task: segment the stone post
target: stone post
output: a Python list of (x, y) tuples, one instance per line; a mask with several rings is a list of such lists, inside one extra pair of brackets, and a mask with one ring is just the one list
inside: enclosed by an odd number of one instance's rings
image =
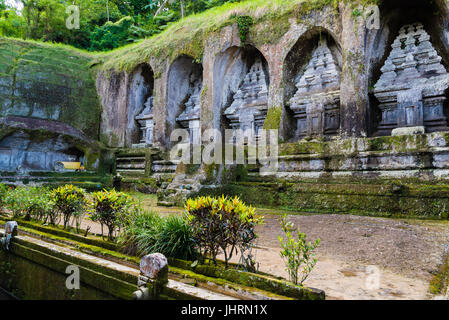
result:
[(141, 260), (140, 265), (140, 274), (138, 280), (138, 289), (133, 295), (133, 300), (144, 300), (157, 299), (168, 282), (168, 263), (167, 258), (163, 255), (159, 253), (155, 253), (144, 256)]
[(17, 235), (18, 231), (18, 225), (16, 221), (8, 221), (5, 225), (5, 233), (4, 237), (1, 238), (1, 247), (5, 248), (5, 250), (9, 251), (9, 245), (11, 241), (11, 239)]

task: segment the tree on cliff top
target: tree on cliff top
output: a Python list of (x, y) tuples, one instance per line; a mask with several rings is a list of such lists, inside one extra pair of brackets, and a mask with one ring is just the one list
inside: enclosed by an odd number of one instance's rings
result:
[[(80, 48), (100, 51), (109, 50), (126, 44), (161, 32), (166, 28), (167, 24), (181, 19), (182, 15), (186, 16), (199, 13), (211, 8), (230, 2), (238, 2), (241, 0), (182, 0), (183, 7), (180, 0), (169, 1), (161, 11), (159, 9), (165, 0), (30, 0), (15, 0), (19, 4), (14, 7), (8, 7), (6, 0), (0, 0), (0, 35), (68, 44)], [(78, 5), (80, 12), (80, 29), (69, 30), (66, 26), (66, 19), (70, 16), (66, 12), (66, 8), (71, 5)], [(159, 14), (155, 15), (158, 10)]]

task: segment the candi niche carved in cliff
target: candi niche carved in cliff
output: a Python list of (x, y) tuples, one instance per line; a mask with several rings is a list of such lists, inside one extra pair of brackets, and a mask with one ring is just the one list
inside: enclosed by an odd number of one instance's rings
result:
[(382, 74), (374, 89), (374, 94), (380, 103), (379, 107), (382, 115), (377, 134), (383, 135), (407, 133), (411, 129), (415, 133), (419, 133), (448, 130), (446, 117), (443, 111), (443, 106), (446, 99), (445, 92), (449, 86), (449, 74), (441, 63), (442, 59), (438, 54), (430, 41), (430, 36), (424, 29), (422, 23), (415, 23), (402, 27), (392, 46), (392, 50), (381, 70)]
[(238, 90), (233, 97), (233, 102), (224, 112), (224, 114), (230, 122), (230, 126), (235, 132), (238, 128), (245, 132), (249, 132), (252, 137), (257, 137), (262, 128), (267, 114), (268, 106), (268, 89), (266, 77), (261, 60), (257, 59), (248, 72)]
[(197, 78), (192, 74), (190, 78), (190, 86), (188, 95), (189, 97), (185, 105), (185, 110), (175, 120), (184, 128), (189, 130), (190, 134), (190, 139), (191, 143), (196, 144), (201, 144), (200, 129), (201, 97), (202, 83), (201, 79)]
[(307, 66), (306, 70), (296, 83), (297, 90), (295, 95), (290, 101), (290, 109), (294, 112), (294, 116), (297, 122), (297, 126), (296, 137), (301, 138), (308, 136), (314, 136), (333, 135), (338, 134), (340, 123), (339, 112), (340, 114), (340, 71), (325, 40), (321, 40), (317, 48), (313, 51), (311, 59)]

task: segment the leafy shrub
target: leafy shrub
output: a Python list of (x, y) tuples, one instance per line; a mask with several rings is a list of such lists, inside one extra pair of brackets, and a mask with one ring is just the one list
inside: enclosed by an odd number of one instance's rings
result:
[[(87, 203), (88, 203), (84, 190), (75, 186), (71, 185), (65, 185), (52, 190), (50, 196), (55, 208), (58, 213), (60, 213), (63, 219), (64, 229), (66, 229), (69, 224), (71, 218), (74, 217), (75, 221), (77, 221), (77, 231), (78, 229), (80, 220), (81, 220), (85, 212)], [(50, 218), (50, 224), (56, 224), (56, 215), (54, 214), (48, 218)]]
[(13, 218), (17, 218), (21, 216), (25, 215), (26, 209), (26, 205), (27, 201), (25, 199), (27, 195), (27, 189), (23, 187), (18, 187), (16, 188), (10, 189), (7, 193), (4, 201), (5, 203), (6, 208), (10, 210), (13, 216)]
[(1, 215), (3, 211), (4, 213), (5, 207), (5, 199), (10, 188), (4, 184), (0, 184), (0, 213)]
[(237, 22), (239, 30), (239, 36), (242, 44), (244, 44), (246, 42), (247, 38), (247, 34), (248, 34), (250, 29), (254, 22), (251, 16), (238, 16), (237, 18)]
[(46, 222), (48, 216), (53, 213), (53, 203), (50, 196), (50, 189), (43, 187), (28, 187), (24, 188), (26, 193), (25, 199), (25, 218), (28, 219), (32, 218), (38, 220)]
[(193, 233), (193, 238), (203, 258), (210, 258), (216, 264), (216, 259), (221, 250), (224, 254), (226, 267), (234, 254), (239, 251), (243, 255), (257, 237), (255, 230), (256, 226), (263, 223), (263, 217), (257, 217), (255, 214), (255, 209), (250, 206), (248, 207), (237, 198), (231, 199), (224, 196), (220, 198), (202, 197), (187, 200), (185, 208), (189, 225), (191, 226)]
[[(306, 235), (298, 230), (297, 236), (297, 240), (295, 240), (292, 234), (296, 230), (294, 226), (291, 222), (288, 222), (286, 216), (284, 216), (281, 221), (281, 226), (283, 231), (286, 235), (286, 239), (280, 236), (278, 237), (281, 244), (282, 250), (280, 254), (285, 261), (287, 269), (290, 279), (293, 283), (302, 285), (305, 280), (306, 280), (313, 269), (317, 261), (313, 252), (317, 248), (320, 243), (320, 239), (318, 239), (313, 243), (307, 243), (307, 239)], [(303, 266), (301, 271), (301, 266)]]
[(91, 215), (90, 217), (92, 221), (100, 222), (103, 232), (103, 227), (105, 224), (108, 229), (108, 239), (113, 240), (115, 231), (125, 224), (130, 213), (135, 207), (135, 201), (130, 196), (125, 194), (126, 193), (118, 192), (114, 189), (110, 191), (106, 190), (93, 193), (92, 196), (93, 200), (90, 210)]
[(44, 187), (19, 187), (15, 188), (7, 188), (6, 191), (3, 202), (5, 207), (9, 209), (12, 213), (14, 218), (18, 217), (22, 217), (29, 221), (32, 218), (39, 220), (45, 219), (51, 212), (53, 208), (51, 200), (49, 196), (49, 189)]
[(127, 16), (114, 23), (115, 22), (107, 22), (101, 27), (96, 26), (94, 30), (91, 34), (91, 50), (110, 50), (126, 44), (128, 39), (130, 35), (130, 29), (133, 25), (134, 21), (132, 17)]

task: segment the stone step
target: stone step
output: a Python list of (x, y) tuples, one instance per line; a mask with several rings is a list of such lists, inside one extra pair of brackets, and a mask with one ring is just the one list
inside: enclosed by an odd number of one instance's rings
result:
[(117, 157), (117, 161), (124, 162), (143, 162), (141, 161), (145, 162), (145, 157), (134, 157), (130, 158), (128, 157), (124, 158), (120, 157)]
[(146, 165), (145, 163), (141, 163), (137, 164), (133, 163), (124, 163), (122, 164), (117, 164), (117, 169), (145, 169)]
[(171, 207), (175, 206), (175, 203), (174, 202), (164, 201), (158, 201), (157, 204), (157, 206), (166, 207)]
[(155, 160), (151, 163), (159, 165), (177, 165), (181, 162), (179, 161), (163, 160)]
[(177, 165), (152, 165), (152, 171), (156, 173), (173, 173), (176, 171), (177, 167)]
[(170, 290), (176, 291), (180, 293), (185, 296), (182, 298), (190, 297), (191, 299), (206, 300), (238, 300), (238, 299), (230, 296), (219, 293), (203, 288), (194, 286), (177, 281), (169, 279), (169, 281), (167, 285), (167, 289)]
[(137, 169), (117, 169), (117, 172), (122, 173), (134, 173), (145, 174), (145, 170)]

